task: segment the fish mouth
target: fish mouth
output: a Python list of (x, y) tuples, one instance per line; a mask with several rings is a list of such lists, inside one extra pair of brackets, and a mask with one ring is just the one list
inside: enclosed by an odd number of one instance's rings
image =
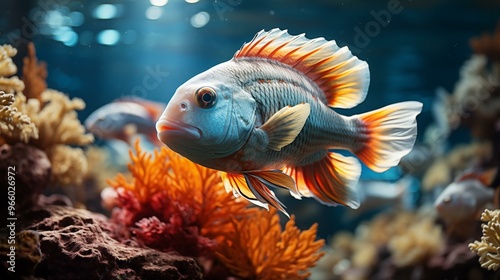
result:
[(162, 119), (160, 119), (156, 124), (157, 135), (159, 139), (164, 143), (163, 139), (172, 138), (197, 139), (201, 139), (201, 133), (199, 129), (193, 126), (178, 123)]

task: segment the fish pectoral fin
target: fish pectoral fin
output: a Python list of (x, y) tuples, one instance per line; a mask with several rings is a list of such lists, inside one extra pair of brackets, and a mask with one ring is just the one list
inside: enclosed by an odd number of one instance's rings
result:
[(317, 162), (304, 166), (293, 166), (285, 167), (284, 172), (290, 175), (295, 181), (301, 195), (308, 197), (313, 197), (323, 204), (330, 205), (346, 205), (356, 210), (359, 206), (359, 200), (356, 188), (361, 171), (361, 167), (358, 161), (352, 157), (346, 157), (336, 153), (329, 152), (326, 156)]
[(289, 190), (297, 195), (299, 195), (292, 178), (278, 170), (273, 170), (271, 171), (258, 171), (246, 172), (241, 174), (233, 173), (222, 173), (222, 178), (227, 192), (232, 191), (236, 197), (242, 196), (253, 203), (264, 208), (268, 209), (268, 204), (282, 212), (289, 217), (288, 213), (286, 212), (285, 207), (278, 199), (273, 192), (268, 188), (272, 187), (279, 188), (284, 188)]
[(284, 147), (293, 142), (302, 129), (310, 113), (310, 105), (307, 103), (302, 103), (294, 106), (288, 106), (281, 109), (268, 119), (260, 128), (261, 130), (265, 131), (268, 137), (268, 148), (278, 152)]

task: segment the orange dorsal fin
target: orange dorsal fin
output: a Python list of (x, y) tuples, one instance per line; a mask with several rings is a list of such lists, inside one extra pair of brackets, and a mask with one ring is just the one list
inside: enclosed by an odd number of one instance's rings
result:
[(320, 202), (326, 205), (346, 205), (354, 209), (359, 208), (359, 200), (356, 188), (361, 171), (361, 167), (358, 161), (352, 157), (346, 157), (336, 153), (329, 152), (326, 156), (317, 162), (304, 166), (289, 166), (285, 167), (284, 172), (292, 177), (296, 181), (297, 187), (301, 195), (308, 197), (313, 197)]
[(495, 178), (498, 169), (496, 168), (491, 168), (481, 172), (466, 172), (456, 179), (456, 182), (459, 182), (467, 180), (478, 180), (483, 185), (489, 188)]
[(246, 43), (235, 53), (234, 58), (251, 57), (257, 57), (275, 60), (288, 65), (296, 69), (304, 74), (317, 84), (320, 89), (324, 92), (328, 105), (337, 108), (351, 108), (362, 102), (366, 96), (369, 84), (369, 71), (367, 63), (360, 60), (350, 52), (347, 47), (339, 48), (334, 40), (328, 41), (323, 38), (307, 39), (304, 34), (293, 36), (288, 34), (287, 30), (273, 29), (269, 31), (262, 30), (256, 34), (252, 41)]
[(296, 198), (301, 197), (292, 178), (278, 170), (272, 170), (270, 171), (253, 171), (242, 173), (222, 173), (221, 177), (228, 192), (232, 191), (236, 197), (242, 196), (251, 202), (257, 205), (268, 209), (268, 204), (289, 216), (285, 209), (284, 205), (281, 203), (270, 188), (284, 188), (290, 191)]

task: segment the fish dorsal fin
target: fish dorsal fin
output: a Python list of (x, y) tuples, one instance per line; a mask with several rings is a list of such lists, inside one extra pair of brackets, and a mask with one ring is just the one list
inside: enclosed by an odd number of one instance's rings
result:
[(136, 97), (123, 97), (118, 99), (114, 100), (115, 103), (124, 103), (128, 102), (137, 104), (143, 106), (144, 108), (148, 113), (152, 119), (157, 120), (161, 115), (166, 106), (166, 104), (161, 103), (148, 100)]
[(456, 182), (460, 182), (468, 180), (475, 180), (479, 181), (483, 185), (487, 187), (489, 187), (493, 182), (495, 178), (498, 169), (496, 168), (491, 168), (481, 172), (466, 172), (456, 179)]
[(339, 48), (334, 40), (328, 41), (323, 38), (307, 39), (304, 34), (293, 36), (288, 34), (287, 30), (273, 29), (269, 31), (263, 30), (257, 33), (250, 43), (246, 43), (235, 53), (234, 58), (251, 57), (257, 57), (275, 60), (288, 65), (296, 69), (311, 79), (324, 92), (328, 106), (339, 108), (351, 108), (362, 102), (365, 99), (370, 81), (368, 65), (366, 62), (360, 60), (350, 52), (347, 47)]

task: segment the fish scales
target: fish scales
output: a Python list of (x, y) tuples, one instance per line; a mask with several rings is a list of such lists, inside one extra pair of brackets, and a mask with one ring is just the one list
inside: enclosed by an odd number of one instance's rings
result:
[[(355, 138), (359, 138), (359, 127), (355, 121), (340, 115), (325, 105), (324, 93), (309, 79), (289, 66), (263, 59), (246, 59), (242, 61), (238, 59), (234, 63), (238, 65), (235, 69), (240, 69), (242, 77), (248, 77), (248, 80), (242, 81), (242, 85), (253, 97), (257, 103), (258, 118), (255, 126), (259, 127), (284, 106), (292, 106), (302, 103), (309, 103), (311, 107), (311, 113), (304, 126), (295, 141), (278, 152), (270, 150), (263, 154), (254, 147), (246, 147), (248, 158), (252, 153), (256, 153), (252, 158), (258, 159), (263, 162), (276, 161), (275, 165), (282, 165), (290, 163), (301, 165), (305, 165), (315, 161), (325, 155), (325, 150), (329, 148), (352, 149)], [(261, 165), (257, 161), (255, 165)]]

